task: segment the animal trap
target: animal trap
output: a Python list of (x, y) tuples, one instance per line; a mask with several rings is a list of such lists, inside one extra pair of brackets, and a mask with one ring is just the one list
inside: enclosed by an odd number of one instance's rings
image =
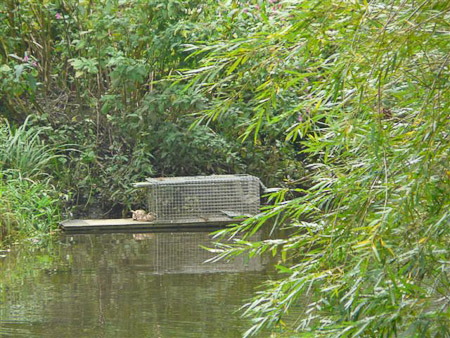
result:
[(249, 216), (257, 214), (260, 206), (260, 190), (263, 186), (258, 178), (250, 175), (214, 175), (210, 176), (175, 177), (155, 178), (147, 178), (146, 182), (136, 183), (134, 187), (142, 187), (148, 189), (148, 197), (147, 206), (148, 210), (156, 215), (156, 221), (177, 222), (195, 220), (202, 220), (206, 222), (216, 220), (224, 220), (239, 216)]

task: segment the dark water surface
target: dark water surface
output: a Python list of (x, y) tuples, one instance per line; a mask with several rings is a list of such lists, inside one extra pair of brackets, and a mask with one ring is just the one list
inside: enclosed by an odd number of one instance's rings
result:
[(260, 257), (249, 260), (240, 257), (233, 262), (202, 263), (212, 255), (199, 246), (211, 246), (210, 236), (204, 232), (164, 232), (157, 233), (64, 235), (49, 249), (33, 251), (24, 247), (15, 249), (0, 258), (0, 336), (5, 337), (221, 337), (240, 337), (249, 328), (249, 322), (242, 319), (237, 311), (251, 296), (258, 285), (268, 277), (266, 266)]

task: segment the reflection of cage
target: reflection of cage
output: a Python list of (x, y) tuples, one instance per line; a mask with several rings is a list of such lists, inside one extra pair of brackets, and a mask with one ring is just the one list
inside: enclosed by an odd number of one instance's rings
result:
[(215, 175), (211, 176), (176, 177), (162, 178), (150, 178), (144, 183), (138, 183), (136, 186), (149, 188), (148, 203), (149, 211), (154, 212), (158, 220), (169, 221), (179, 221), (197, 219), (202, 219), (206, 221), (214, 219), (225, 219), (236, 216), (253, 215), (258, 212), (260, 201), (260, 182), (258, 178), (248, 175)]
[[(99, 235), (94, 234), (77, 236), (63, 236), (66, 250), (64, 256), (70, 257), (72, 272), (76, 274), (86, 269), (86, 262), (90, 263), (89, 267), (102, 268), (97, 271), (116, 276), (133, 274), (135, 272), (142, 274), (187, 274), (220, 273), (232, 273), (256, 271), (263, 271), (269, 262), (267, 257), (256, 255), (251, 258), (244, 254), (239, 256), (212, 262), (204, 262), (218, 255), (204, 248), (214, 248), (216, 240), (207, 232), (196, 231), (194, 232), (151, 232), (127, 234), (111, 233)], [(253, 242), (263, 240), (263, 232), (257, 232), (249, 240)], [(236, 235), (233, 240), (220, 240), (224, 244), (232, 244), (234, 239), (239, 239), (241, 235)], [(95, 260), (91, 257), (101, 257)], [(118, 281), (123, 280), (118, 276)]]
[[(205, 263), (205, 261), (215, 256), (215, 254), (208, 251), (203, 247), (212, 247), (213, 244), (208, 233), (160, 233), (150, 239), (152, 244), (149, 249), (149, 254), (152, 259), (152, 271), (156, 273), (205, 273), (228, 272), (259, 271), (263, 269), (262, 258), (258, 256), (251, 259), (247, 259), (243, 256), (234, 257), (231, 261), (223, 260), (212, 263)], [(261, 235), (257, 234), (252, 240), (259, 239)]]

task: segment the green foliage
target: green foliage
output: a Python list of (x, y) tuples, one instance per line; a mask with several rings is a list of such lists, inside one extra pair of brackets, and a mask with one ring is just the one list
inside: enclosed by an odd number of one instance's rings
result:
[(28, 178), (32, 178), (41, 177), (47, 173), (52, 162), (60, 156), (55, 154), (55, 149), (51, 148), (43, 142), (41, 135), (42, 131), (29, 126), (28, 119), (18, 128), (14, 130), (6, 120), (4, 124), (0, 124), (0, 171), (11, 169), (17, 170), (22, 175)]
[[(439, 1), (427, 1), (420, 3), (393, 1), (354, 2), (334, 1), (274, 1), (273, 9), (266, 4), (247, 8), (247, 15), (254, 27), (244, 35), (240, 29), (237, 39), (226, 38), (211, 44), (191, 46), (194, 55), (202, 55), (203, 59), (198, 68), (184, 73), (182, 80), (190, 79), (190, 87), (213, 98), (199, 121), (216, 121), (245, 106), (248, 119), (242, 138), (252, 137), (257, 143), (263, 135), (276, 132), (290, 142), (300, 142), (301, 152), (309, 163), (306, 175), (299, 183), (311, 187), (283, 190), (270, 196), (273, 206), (266, 207), (261, 214), (219, 234), (225, 236), (243, 232), (245, 240), (236, 240), (234, 244), (217, 244), (218, 259), (241, 254), (280, 254), (280, 280), (270, 283), (246, 308), (246, 314), (254, 319), (254, 325), (245, 335), (257, 334), (262, 328), (279, 326), (292, 307), (305, 307), (294, 328), (300, 337), (444, 337), (449, 335), (449, 268), (450, 178), (448, 170), (449, 146), (449, 47), (448, 40), (450, 4)], [(288, 239), (277, 238), (255, 243), (246, 240), (269, 220), (275, 221), (275, 227), (289, 228), (292, 232)], [(240, 27), (243, 18), (234, 13), (235, 26)]]
[(14, 130), (6, 121), (0, 125), (0, 243), (10, 243), (18, 238), (49, 234), (56, 226), (60, 213), (60, 205), (58, 193), (50, 183), (49, 171), (54, 168), (54, 163), (60, 156), (55, 154), (55, 149), (52, 149), (43, 143), (41, 131), (29, 125), (27, 119), (24, 124)]
[[(52, 199), (46, 200), (40, 189), (50, 195), (53, 188), (41, 177), (50, 169), (60, 189), (72, 194), (77, 204), (105, 203), (106, 209), (117, 204), (125, 208), (140, 202), (129, 184), (149, 176), (245, 172), (257, 175), (267, 184), (283, 184), (286, 188), (268, 198), (273, 202), (254, 218), (222, 232), (223, 236), (242, 232), (243, 239), (217, 248), (220, 258), (243, 253), (280, 255), (281, 279), (268, 285), (247, 307), (246, 314), (255, 318), (247, 336), (280, 325), (292, 307), (306, 307), (295, 328), (299, 336), (346, 337), (414, 336), (437, 337), (449, 335), (449, 254), (449, 119), (449, 2), (432, 0), (419, 3), (398, 0), (354, 1), (312, 0), (297, 2), (291, 0), (210, 2), (150, 0), (120, 1), (38, 1), (8, 0), (0, 3), (0, 115), (20, 124), (33, 112), (33, 128), (1, 128), (0, 162), (5, 178), (17, 169), (21, 173), (1, 182), (4, 200), (1, 218), (11, 224), (21, 224), (18, 208), (41, 200), (47, 216), (54, 213)], [(289, 228), (292, 233), (287, 239), (279, 238), (253, 243), (248, 238), (270, 220), (276, 228)], [(56, 158), (49, 143), (64, 151), (66, 157)], [(33, 221), (31, 228), (45, 227)], [(21, 196), (38, 196), (23, 201)]]
[[(32, 112), (36, 124), (47, 128), (46, 136), (48, 143), (59, 147), (69, 143), (75, 151), (66, 151), (67, 158), (61, 161), (54, 173), (61, 188), (72, 193), (77, 204), (102, 203), (107, 211), (112, 206), (122, 206), (126, 209), (137, 201), (129, 184), (149, 176), (235, 172), (263, 172), (266, 177), (274, 177), (265, 159), (272, 157), (271, 163), (276, 163), (277, 157), (272, 156), (273, 144), (253, 146), (250, 142), (244, 151), (236, 140), (239, 135), (233, 123), (242, 123), (245, 119), (231, 120), (229, 124), (205, 126), (198, 130), (188, 130), (194, 119), (192, 115), (204, 108), (209, 98), (184, 89), (185, 84), (173, 85), (167, 80), (179, 69), (194, 67), (199, 57), (190, 56), (185, 46), (197, 40), (206, 41), (219, 32), (227, 34), (228, 29), (208, 22), (213, 15), (222, 15), (224, 9), (202, 1), (97, 1), (81, 2), (72, 0), (52, 2), (10, 0), (0, 3), (0, 47), (0, 113), (11, 121), (22, 123)], [(276, 177), (284, 177), (281, 169)]]
[(48, 235), (55, 228), (60, 217), (60, 209), (58, 195), (54, 187), (47, 182), (34, 181), (30, 179), (20, 176), (18, 172), (8, 170), (1, 172), (0, 187), (0, 246), (4, 243), (10, 243), (19, 238)]

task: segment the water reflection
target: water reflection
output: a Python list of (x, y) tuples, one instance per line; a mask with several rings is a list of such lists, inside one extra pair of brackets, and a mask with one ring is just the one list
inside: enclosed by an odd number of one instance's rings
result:
[(259, 257), (248, 261), (241, 257), (231, 262), (203, 263), (213, 255), (200, 246), (211, 246), (210, 236), (204, 232), (186, 233), (171, 233), (105, 234), (75, 235), (64, 236), (54, 250), (37, 252), (17, 251), (0, 261), (1, 276), (0, 281), (0, 336), (75, 337), (240, 337), (249, 325), (235, 312), (253, 293), (256, 286), (266, 279), (265, 264)]

